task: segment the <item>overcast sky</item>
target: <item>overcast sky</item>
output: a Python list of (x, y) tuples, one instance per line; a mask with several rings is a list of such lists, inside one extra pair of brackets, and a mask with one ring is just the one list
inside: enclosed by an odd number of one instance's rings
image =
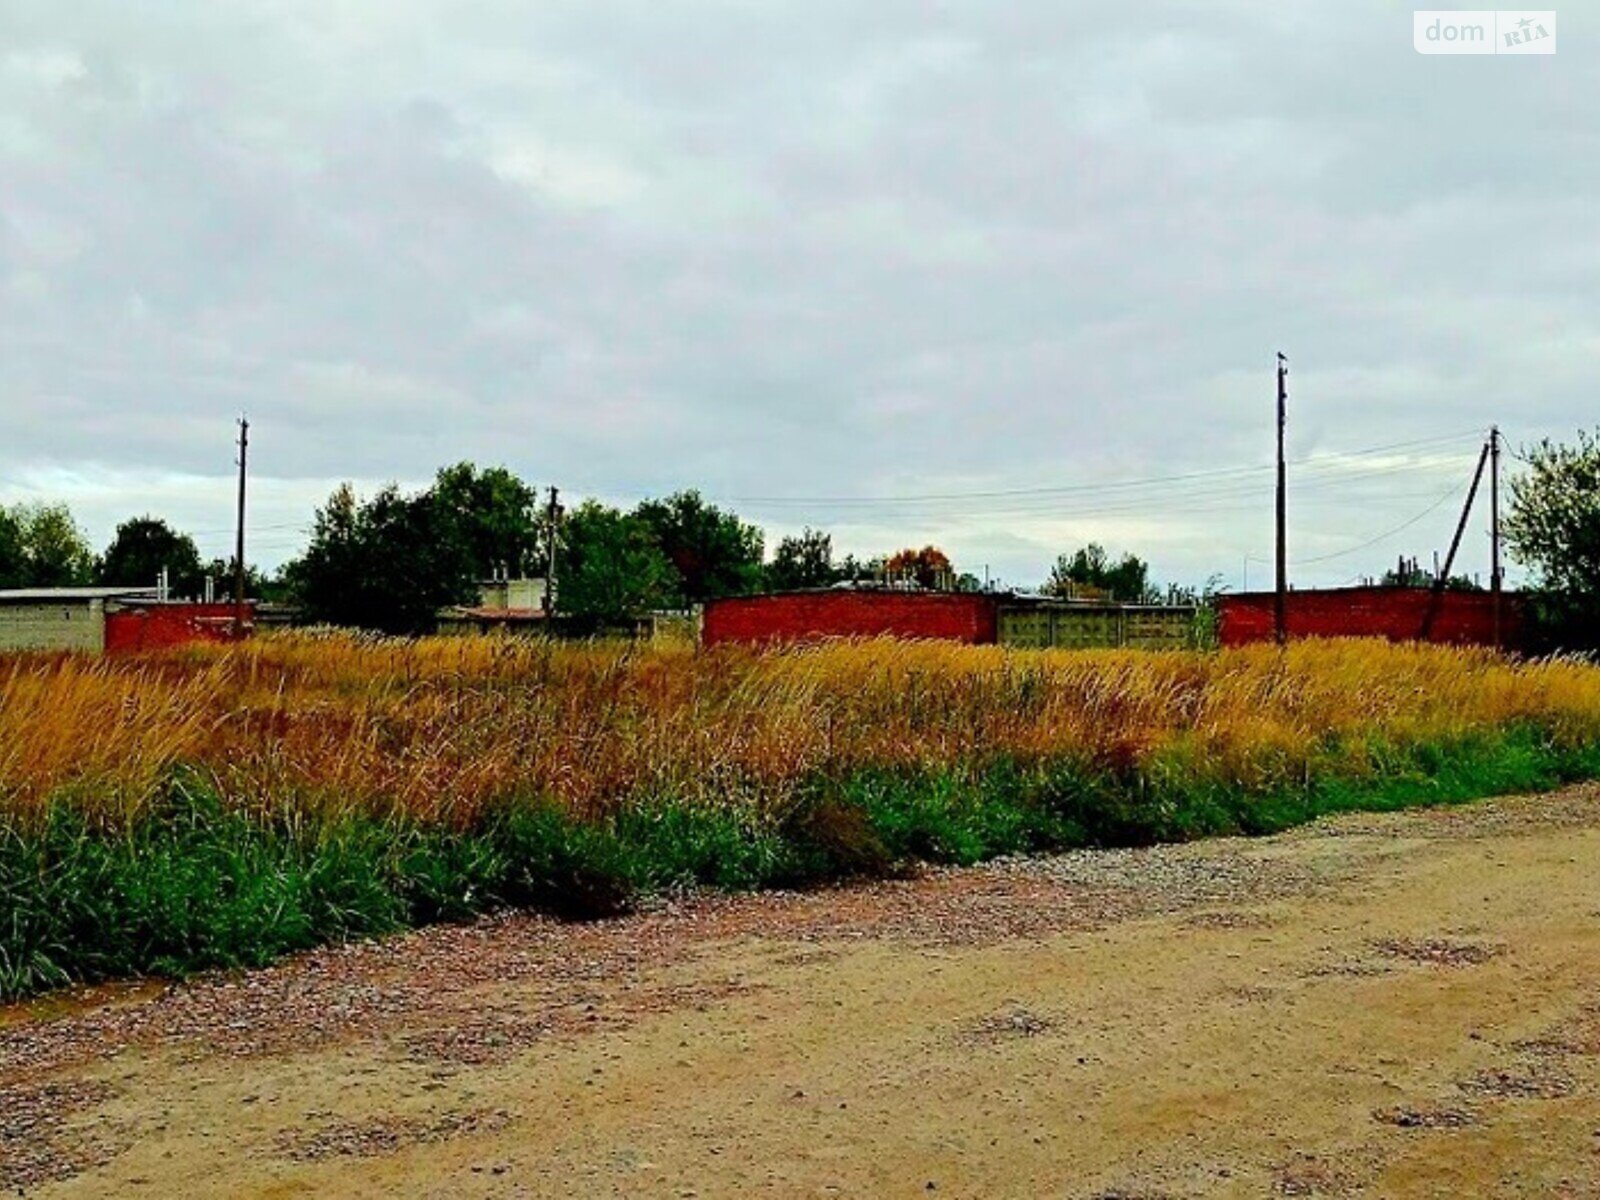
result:
[[(1498, 420), (1513, 444), (1595, 423), (1600, 342), (1600, 97), (1591, 4), (1560, 9), (1560, 53), (1535, 57), (1417, 55), (1410, 6), (1375, 0), (1318, 3), (855, 0), (481, 3), (5, 2), (0, 23), (0, 501), (66, 499), (99, 547), (120, 518), (149, 511), (196, 532), (204, 553), (225, 553), (232, 519), (233, 419), (252, 419), (251, 558), (273, 566), (298, 548), (314, 508), (338, 481), (418, 483), (462, 457), (620, 503), (692, 485), (780, 534), (808, 523), (833, 531), (837, 550), (869, 554), (933, 540), (965, 568), (1035, 584), (1057, 552), (1093, 539), (1147, 556), (1162, 580), (1269, 572), (1274, 350), (1293, 363), (1291, 536), (1297, 583), (1339, 583), (1446, 545), (1483, 429)], [(1485, 522), (1475, 519), (1462, 566), (1487, 572)]]

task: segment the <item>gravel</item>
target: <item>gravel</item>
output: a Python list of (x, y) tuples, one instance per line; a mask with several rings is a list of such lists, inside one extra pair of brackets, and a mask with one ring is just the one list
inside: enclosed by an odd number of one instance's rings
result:
[(314, 1161), (334, 1157), (370, 1157), (393, 1153), (407, 1146), (442, 1141), (459, 1135), (490, 1132), (504, 1128), (514, 1115), (505, 1109), (445, 1113), (433, 1118), (392, 1119), (387, 1121), (343, 1122), (328, 1124), (310, 1131), (294, 1131), (281, 1138), (276, 1146), (279, 1153), (292, 1161)]
[[(1095, 928), (1126, 919), (1190, 911), (1192, 928), (1270, 925), (1270, 917), (1249, 910), (1278, 898), (1331, 889), (1392, 848), (1395, 838), (1495, 836), (1596, 820), (1600, 790), (1591, 786), (1558, 795), (1392, 817), (1351, 817), (1321, 822), (1272, 840), (1223, 839), (1197, 844), (1006, 859), (969, 869), (930, 869), (910, 878), (794, 892), (681, 898), (630, 917), (572, 925), (534, 914), (508, 914), (466, 926), (435, 927), (386, 940), (324, 948), (257, 972), (207, 975), (184, 983), (87, 988), (0, 1012), (0, 1187), (18, 1188), (71, 1174), (113, 1152), (115, 1138), (67, 1137), (68, 1119), (107, 1097), (105, 1086), (67, 1078), (138, 1047), (200, 1057), (273, 1055), (336, 1041), (368, 1041), (396, 1047), (415, 1059), (445, 1064), (494, 1062), (540, 1039), (626, 1025), (646, 1014), (714, 1003), (756, 985), (739, 978), (693, 988), (660, 983), (655, 971), (732, 940), (760, 937), (792, 942), (789, 961), (812, 961), (855, 939), (889, 939), (930, 946), (983, 944)], [(299, 1154), (340, 1153), (390, 1137), (427, 1137), (427, 1128), (395, 1131), (336, 1130), (292, 1151)], [(1469, 944), (1396, 944), (1387, 952), (1436, 965), (1461, 965), (1493, 951)], [(1004, 1012), (976, 1036), (1029, 1036), (1047, 1031), (1048, 1017)], [(1520, 1087), (1520, 1075), (1470, 1081), (1466, 1090), (1493, 1092)], [(497, 1004), (490, 991), (516, 984), (516, 1003)], [(1292, 859), (1280, 852), (1287, 841), (1303, 842)], [(1548, 1072), (1529, 1086), (1550, 1087)]]

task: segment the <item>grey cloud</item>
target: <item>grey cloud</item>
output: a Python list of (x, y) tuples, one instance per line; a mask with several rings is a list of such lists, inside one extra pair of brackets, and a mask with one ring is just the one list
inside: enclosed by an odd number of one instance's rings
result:
[[(470, 456), (619, 500), (692, 484), (715, 496), (851, 497), (1076, 484), (1257, 464), (1271, 455), (1271, 351), (1291, 351), (1297, 457), (1505, 424), (1516, 438), (1563, 433), (1590, 419), (1588, 368), (1600, 335), (1592, 278), (1600, 260), (1593, 60), (1573, 12), (1553, 59), (1421, 58), (1410, 47), (1410, 13), (1373, 0), (1331, 7), (1157, 1), (1119, 9), (1041, 3), (764, 5), (688, 0), (679, 4), (249, 5), (7, 5), (0, 41), (0, 500), (60, 489), (103, 539), (115, 517), (164, 503), (200, 528), (225, 525), (232, 417), (248, 410), (259, 432), (264, 558), (290, 551), (294, 530), (338, 478), (424, 480), (439, 463)], [(863, 552), (934, 538), (1018, 581), (1040, 578), (1055, 550), (1091, 536), (1150, 551), (1161, 574), (1195, 581), (1268, 544), (1267, 508), (1245, 490), (1229, 495), (1149, 492), (1142, 512), (1088, 506), (751, 505), (773, 532), (834, 521), (843, 547)], [(1416, 516), (1450, 481), (1448, 468), (1419, 463), (1416, 472), (1335, 487), (1308, 478), (1295, 506), (1297, 545), (1330, 554)], [(1401, 549), (1421, 552), (1448, 535), (1448, 510), (1329, 570), (1377, 570)]]

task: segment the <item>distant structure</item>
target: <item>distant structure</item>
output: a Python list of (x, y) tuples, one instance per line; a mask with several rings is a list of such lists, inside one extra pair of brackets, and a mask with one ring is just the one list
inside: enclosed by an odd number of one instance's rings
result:
[(446, 607), (438, 613), (440, 632), (451, 633), (490, 632), (540, 632), (552, 627), (546, 606), (547, 584), (544, 578), (526, 577), (488, 580), (480, 582), (478, 604)]
[(615, 620), (598, 622), (568, 613), (551, 613), (547, 604), (548, 586), (545, 578), (497, 578), (480, 582), (478, 604), (443, 608), (437, 614), (439, 632), (452, 635), (487, 634), (544, 636), (570, 638), (597, 636), (627, 637), (658, 642), (693, 642), (695, 634), (694, 614), (687, 612), (643, 612)]
[(1177, 649), (1195, 644), (1196, 608), (1188, 605), (1126, 605), (1109, 602), (1066, 601), (1015, 593), (910, 591), (897, 588), (860, 587), (805, 590), (711, 600), (703, 607), (702, 642), (707, 645), (731, 643), (770, 644), (841, 638), (889, 637), (1040, 648), (1044, 647)]
[(39, 651), (67, 651), (93, 655), (128, 653), (198, 642), (226, 642), (249, 634), (253, 627), (253, 602), (246, 601), (246, 619), (241, 629), (233, 603), (200, 603), (165, 600), (160, 587), (127, 587), (77, 587), (0, 590), (0, 652)]
[[(1524, 624), (1524, 610), (1520, 595), (1505, 593), (1500, 600), (1500, 630), (1496, 630), (1496, 597), (1489, 591), (1447, 590), (1437, 587), (1363, 586), (1346, 588), (1293, 590), (1285, 596), (1288, 637), (1365, 637), (1464, 645), (1520, 645)], [(1226, 647), (1273, 640), (1275, 593), (1268, 592), (1227, 594), (1218, 598), (1218, 641)]]
[(480, 585), (480, 605), (487, 608), (514, 611), (545, 608), (548, 590), (547, 580), (536, 577), (493, 579)]

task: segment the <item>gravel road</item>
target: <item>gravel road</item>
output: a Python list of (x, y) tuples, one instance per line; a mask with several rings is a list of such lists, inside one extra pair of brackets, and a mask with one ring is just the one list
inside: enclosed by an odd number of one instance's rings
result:
[(626, 919), (574, 926), (522, 915), (313, 953), (273, 969), (170, 986), (147, 983), (63, 995), (0, 1012), (0, 1188), (31, 1195), (898, 1196), (1162, 1197), (1296, 1195), (1600, 1197), (1600, 789), (1587, 787), (1460, 808), (1326, 821), (1276, 838), (1061, 855), (806, 893), (685, 899)]

